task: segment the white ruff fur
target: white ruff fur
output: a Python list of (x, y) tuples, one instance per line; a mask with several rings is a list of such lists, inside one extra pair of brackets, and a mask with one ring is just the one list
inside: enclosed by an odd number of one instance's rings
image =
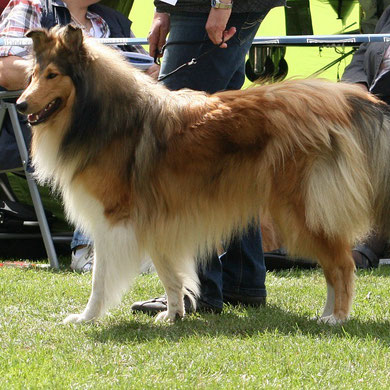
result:
[[(63, 200), (67, 217), (70, 221), (93, 240), (94, 244), (93, 282), (91, 295), (86, 308), (81, 314), (70, 314), (63, 323), (92, 321), (102, 316), (111, 308), (119, 303), (124, 292), (130, 287), (132, 282), (139, 272), (142, 264), (152, 256), (154, 265), (163, 284), (173, 287), (166, 292), (169, 296), (169, 310), (160, 314), (156, 320), (174, 321), (177, 315), (184, 316), (183, 295), (188, 292), (192, 303), (195, 307), (194, 297), (198, 294), (198, 279), (195, 269), (193, 258), (188, 253), (189, 248), (194, 247), (188, 242), (189, 232), (177, 241), (172, 242), (172, 236), (181, 237), (184, 232), (180, 223), (171, 223), (166, 226), (155, 226), (154, 242), (137, 238), (131, 221), (113, 226), (105, 218), (103, 205), (87, 191), (83, 184), (72, 180), (77, 166), (77, 159), (65, 164), (58, 159), (60, 142), (61, 138), (56, 134), (41, 128), (42, 132), (35, 145), (35, 151), (33, 159), (33, 165), (35, 169), (35, 176), (40, 183), (48, 183), (61, 193)], [(158, 249), (158, 242), (168, 255), (161, 256)], [(194, 235), (201, 234), (193, 230)], [(179, 257), (181, 261), (175, 262)]]
[(104, 210), (102, 204), (89, 194), (82, 184), (76, 184), (72, 182), (77, 164), (75, 160), (68, 164), (60, 164), (58, 159), (59, 137), (49, 131), (43, 131), (36, 146), (36, 152), (33, 159), (33, 163), (35, 170), (35, 177), (42, 183), (49, 183), (62, 193), (66, 214), (69, 220), (86, 234), (94, 240), (94, 257), (92, 293), (86, 308), (80, 315), (72, 314), (66, 318), (64, 322), (77, 322), (94, 320), (101, 316), (110, 308), (119, 303), (124, 292), (130, 287), (131, 283), (138, 273), (142, 262), (147, 256), (142, 252), (138, 246), (134, 231), (130, 222), (114, 226), (108, 223), (104, 215)]

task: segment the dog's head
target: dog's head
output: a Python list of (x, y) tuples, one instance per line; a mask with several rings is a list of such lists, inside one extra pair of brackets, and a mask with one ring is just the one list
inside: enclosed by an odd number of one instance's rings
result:
[[(27, 115), (28, 121), (33, 126), (47, 121), (57, 116), (65, 107), (69, 106), (73, 103), (75, 92), (75, 85), (82, 75), (82, 67), (88, 60), (83, 44), (83, 38), (82, 31), (78, 28), (69, 25), (64, 27), (56, 27), (50, 31), (43, 29), (30, 30), (26, 36), (31, 38), (33, 42), (33, 48), (34, 62), (30, 77), (29, 85), (17, 101), (17, 108), (22, 114)], [(72, 98), (72, 102), (68, 101)]]

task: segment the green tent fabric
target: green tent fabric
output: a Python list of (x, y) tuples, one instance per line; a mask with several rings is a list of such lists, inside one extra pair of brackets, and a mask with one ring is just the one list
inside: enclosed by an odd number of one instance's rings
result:
[(313, 31), (309, 0), (287, 0), (285, 11), (286, 29), (286, 35), (312, 35)]
[(117, 10), (122, 13), (126, 16), (129, 16), (132, 7), (134, 2), (134, 0), (102, 0), (101, 3)]

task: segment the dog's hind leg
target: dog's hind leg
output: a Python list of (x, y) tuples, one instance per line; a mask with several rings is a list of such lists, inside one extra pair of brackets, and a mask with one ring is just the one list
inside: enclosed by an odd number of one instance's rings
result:
[(322, 313), (321, 318), (326, 318), (333, 314), (334, 307), (335, 301), (335, 291), (333, 287), (333, 285), (328, 282), (327, 283), (327, 298), (325, 306)]
[(139, 272), (141, 258), (136, 240), (133, 231), (127, 227), (107, 227), (103, 233), (94, 238), (95, 252), (93, 268), (93, 272), (92, 291), (87, 305), (84, 311), (80, 314), (73, 314), (68, 316), (63, 323), (73, 322), (75, 323), (93, 321), (105, 314), (108, 309), (119, 303), (123, 294), (128, 288), (132, 281)]
[[(302, 223), (298, 224), (299, 220), (295, 219), (294, 231), (299, 233), (294, 236), (292, 240), (288, 242), (289, 235), (285, 233), (285, 239), (288, 248), (294, 255), (317, 259), (323, 270), (327, 284), (327, 300), (321, 316), (319, 322), (327, 323), (332, 325), (341, 323), (347, 319), (350, 313), (354, 292), (355, 266), (350, 246), (347, 240), (342, 237), (338, 237), (331, 239), (325, 235), (312, 232), (309, 228)], [(284, 232), (288, 231), (285, 225), (281, 225), (285, 227)]]
[(327, 323), (332, 325), (341, 323), (348, 318), (351, 308), (354, 292), (354, 274), (355, 268), (354, 263), (350, 249), (347, 245), (341, 245), (330, 246), (329, 244), (327, 253), (319, 257), (319, 261), (323, 269), (327, 284), (327, 299), (324, 310), (319, 322)]
[(155, 321), (163, 321), (174, 322), (177, 318), (181, 318), (185, 316), (184, 297), (184, 293), (187, 293), (191, 298), (193, 294), (197, 295), (198, 289), (198, 278), (195, 269), (195, 261), (190, 258), (186, 260), (182, 258), (176, 261), (172, 261), (172, 258), (168, 258), (165, 256), (160, 255), (152, 257), (156, 270), (165, 290), (167, 297), (167, 310), (158, 314)]

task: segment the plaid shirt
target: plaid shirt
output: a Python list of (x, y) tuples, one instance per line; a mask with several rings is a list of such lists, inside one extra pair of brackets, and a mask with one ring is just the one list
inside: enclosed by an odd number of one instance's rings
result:
[[(11, 0), (1, 15), (0, 20), (0, 37), (6, 36), (8, 37), (19, 38), (23, 37), (28, 30), (41, 27), (42, 5), (41, 1), (37, 0)], [(94, 28), (87, 34), (99, 38), (106, 38), (110, 36), (110, 31), (108, 26), (101, 16), (88, 11), (86, 16), (91, 22)], [(27, 48), (16, 46), (11, 47), (0, 47), (0, 57), (15, 55), (22, 57), (28, 56), (29, 52)], [(140, 46), (136, 46), (134, 51), (145, 54), (145, 50)], [(134, 36), (131, 32), (131, 36), (134, 37)]]

